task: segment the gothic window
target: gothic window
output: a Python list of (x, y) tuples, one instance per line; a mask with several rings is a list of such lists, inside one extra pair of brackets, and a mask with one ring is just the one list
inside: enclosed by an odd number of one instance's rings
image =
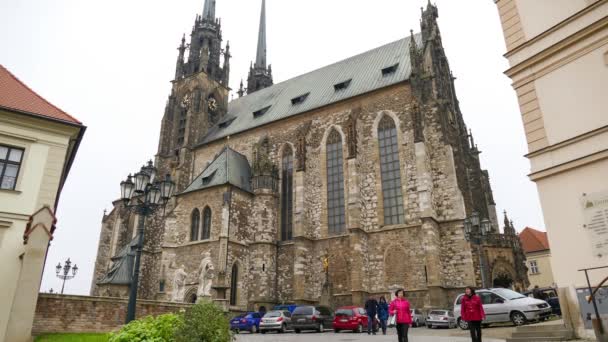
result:
[(380, 161), (383, 199), (384, 219), (384, 225), (390, 225), (404, 223), (404, 209), (401, 182), (397, 133), (394, 121), (390, 117), (385, 115), (381, 120), (378, 127), (378, 135), (380, 154)]
[(179, 114), (178, 130), (177, 139), (177, 145), (181, 147), (183, 144), (185, 140), (186, 123), (187, 117), (187, 110), (183, 108), (181, 108)]
[(230, 291), (230, 305), (234, 307), (237, 303), (237, 297), (238, 267), (236, 263), (235, 263), (232, 268), (231, 278)]
[(210, 239), (211, 219), (211, 210), (209, 207), (205, 207), (204, 211), (203, 212), (203, 220), (202, 233), (201, 240), (205, 240)]
[(281, 202), (281, 241), (292, 240), (293, 222), (293, 153), (292, 148), (287, 144), (283, 151), (282, 162), (282, 179)]
[(199, 233), (200, 219), (200, 214), (198, 209), (194, 209), (191, 215), (191, 232), (190, 237), (191, 241), (194, 241), (198, 240)]
[(327, 178), (327, 194), (328, 226), (329, 234), (337, 234), (343, 232), (345, 227), (344, 183), (343, 166), (343, 161), (342, 140), (340, 135), (334, 128), (330, 133), (327, 139), (327, 154), (326, 158)]

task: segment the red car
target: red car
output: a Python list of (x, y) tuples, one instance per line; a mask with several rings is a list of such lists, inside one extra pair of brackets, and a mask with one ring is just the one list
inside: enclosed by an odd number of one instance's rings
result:
[[(337, 309), (335, 313), (333, 324), (333, 328), (336, 333), (345, 330), (350, 330), (354, 332), (360, 333), (368, 330), (368, 317), (364, 308), (355, 306), (346, 306)], [(373, 328), (375, 333), (378, 329), (379, 323), (377, 319), (374, 318), (374, 323)]]

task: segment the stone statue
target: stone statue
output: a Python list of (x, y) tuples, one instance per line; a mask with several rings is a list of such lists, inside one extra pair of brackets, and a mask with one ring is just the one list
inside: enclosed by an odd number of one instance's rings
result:
[(325, 256), (323, 256), (322, 260), (324, 272), (327, 273), (329, 268), (329, 258), (326, 254)]
[(182, 302), (184, 299), (185, 290), (185, 286), (187, 274), (184, 269), (184, 265), (180, 265), (182, 266), (176, 270), (174, 274), (173, 283), (172, 297), (172, 301), (177, 302)]
[(207, 297), (211, 296), (211, 291), (212, 281), (215, 276), (215, 270), (209, 252), (206, 252), (203, 259), (202, 259), (200, 268), (199, 285), (197, 293), (197, 297)]

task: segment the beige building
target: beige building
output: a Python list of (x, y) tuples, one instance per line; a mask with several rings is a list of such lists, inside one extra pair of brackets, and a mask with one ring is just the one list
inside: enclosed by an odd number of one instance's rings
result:
[(528, 278), (530, 282), (530, 289), (531, 289), (537, 286), (541, 288), (554, 286), (554, 282), (553, 273), (551, 265), (551, 252), (548, 240), (547, 233), (528, 227), (526, 227), (519, 235), (521, 242), (521, 244), (526, 256), (528, 271)]
[(18, 342), (31, 340), (31, 329), (48, 245), (54, 231), (56, 222), (54, 215), (61, 190), (68, 174), (84, 132), (86, 128), (77, 120), (45, 100), (21, 82), (0, 64), (0, 250), (2, 289), (0, 293), (0, 341)]
[[(566, 316), (580, 335), (592, 333), (590, 322), (586, 319), (589, 307), (579, 305), (579, 298), (584, 297), (585, 275), (580, 269), (608, 265), (608, 244), (601, 233), (607, 229), (608, 219), (602, 208), (608, 208), (608, 0), (495, 0), (503, 27), (510, 67), (505, 73), (511, 78), (518, 98), (529, 149), (527, 156), (531, 163), (530, 179), (537, 183), (552, 252), (551, 260), (555, 281), (562, 291), (562, 307), (567, 304)], [(596, 284), (608, 275), (608, 268), (590, 272), (592, 284)]]

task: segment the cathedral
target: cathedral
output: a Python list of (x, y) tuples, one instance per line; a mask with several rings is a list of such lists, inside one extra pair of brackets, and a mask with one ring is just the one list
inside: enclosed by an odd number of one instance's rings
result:
[[(203, 12), (197, 16), (188, 43), (184, 35), (178, 49), (175, 76), (162, 121), (155, 163), (160, 175), (170, 175), (176, 183), (176, 193), (164, 209), (146, 217), (138, 298), (174, 302), (213, 301), (230, 311), (254, 310), (279, 304), (320, 303), (335, 306), (363, 303), (369, 295), (388, 295), (398, 288), (404, 288), (416, 308), (449, 307), (465, 286), (499, 286), (522, 290), (529, 285), (524, 255), (513, 223), (505, 216), (501, 233), (487, 170), (480, 168), (480, 152), (464, 122), (437, 21), (439, 9), (430, 3), (421, 11), (420, 32), (319, 69), (275, 84), (266, 52), (266, 1), (262, 0), (257, 52), (245, 85), (242, 81), (236, 98), (229, 102), (230, 45), (223, 45), (221, 22), (215, 15), (216, 0), (205, 0)], [(97, 296), (127, 297), (134, 266), (137, 216), (116, 200), (110, 213), (104, 213), (91, 294)], [(471, 216), (486, 224), (482, 240), (467, 237), (482, 235), (479, 223), (466, 235), (465, 226)]]

